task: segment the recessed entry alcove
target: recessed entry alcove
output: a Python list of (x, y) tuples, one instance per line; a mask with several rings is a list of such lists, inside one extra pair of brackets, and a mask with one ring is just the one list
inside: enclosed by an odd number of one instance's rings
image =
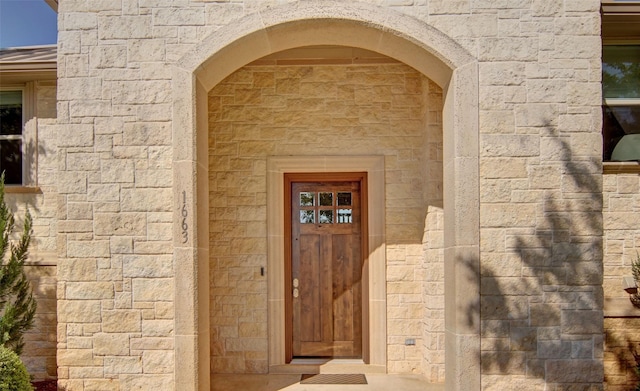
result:
[[(250, 88), (233, 94), (218, 90), (213, 100), (210, 93), (233, 77), (240, 85), (249, 68), (287, 65), (286, 69), (301, 64), (284, 64), (278, 53), (292, 49), (299, 51), (331, 48), (335, 52), (346, 49), (364, 61), (379, 62), (379, 66), (401, 66), (418, 71), (423, 86), (431, 82), (441, 92), (442, 186), (441, 197), (444, 208), (444, 260), (447, 346), (446, 351), (447, 382), (457, 383), (455, 389), (476, 389), (479, 384), (479, 331), (458, 320), (457, 309), (478, 298), (477, 293), (464, 290), (453, 282), (460, 277), (454, 263), (470, 258), (478, 252), (477, 73), (474, 59), (440, 32), (417, 20), (383, 8), (362, 4), (317, 3), (281, 6), (247, 16), (230, 26), (224, 27), (203, 40), (197, 51), (186, 55), (174, 70), (173, 83), (174, 180), (176, 211), (175, 247), (176, 271), (176, 350), (181, 354), (176, 363), (176, 386), (181, 389), (209, 389), (210, 368), (216, 366), (214, 349), (242, 350), (244, 346), (229, 346), (234, 343), (258, 346), (254, 357), (243, 357), (246, 372), (272, 371), (287, 364), (284, 289), (285, 224), (284, 219), (284, 178), (288, 173), (364, 173), (367, 199), (366, 259), (368, 267), (363, 269), (363, 361), (388, 371), (388, 328), (386, 226), (389, 206), (384, 197), (391, 193), (387, 181), (399, 173), (388, 172), (390, 150), (354, 153), (346, 141), (341, 150), (329, 148), (295, 154), (278, 143), (279, 129), (258, 129), (262, 136), (256, 137), (254, 124), (279, 114), (275, 111), (218, 110), (233, 96), (235, 106), (250, 106), (260, 98)], [(216, 288), (215, 278), (230, 278), (214, 271), (234, 259), (243, 261), (236, 271), (233, 266), (226, 273), (238, 273), (234, 294)], [(251, 314), (231, 311), (233, 297), (248, 294), (259, 308)], [(230, 129), (210, 129), (211, 122), (224, 123), (213, 116), (256, 115), (250, 122), (238, 117)], [(283, 83), (274, 86), (273, 107), (297, 87)], [(340, 66), (326, 52), (312, 66)], [(246, 339), (232, 337), (216, 348), (221, 331), (246, 335)], [(234, 156), (212, 153), (212, 149), (222, 151), (226, 144), (243, 152)], [(224, 247), (218, 239), (238, 227), (237, 221), (243, 222)], [(215, 321), (228, 317), (229, 327), (219, 324), (215, 335), (211, 332)], [(428, 188), (428, 172), (423, 171), (421, 192)], [(228, 314), (220, 303), (229, 299)], [(253, 279), (241, 279), (251, 269)], [(232, 362), (226, 370), (237, 371)], [(313, 100), (298, 103), (313, 106)], [(260, 81), (269, 84), (269, 75)], [(242, 197), (251, 192), (251, 201)], [(304, 116), (288, 122), (304, 121)], [(224, 215), (233, 209), (234, 216)]]

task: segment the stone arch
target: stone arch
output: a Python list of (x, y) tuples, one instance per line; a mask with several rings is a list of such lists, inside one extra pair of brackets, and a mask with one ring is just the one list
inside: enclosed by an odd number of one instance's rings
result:
[(471, 390), (480, 388), (480, 340), (479, 313), (469, 314), (468, 309), (477, 307), (479, 299), (479, 284), (469, 284), (469, 270), (472, 278), (479, 282), (479, 172), (478, 149), (478, 81), (477, 62), (470, 54), (450, 38), (418, 19), (389, 9), (362, 3), (326, 1), (296, 3), (263, 10), (246, 16), (214, 32), (180, 60), (173, 69), (173, 153), (174, 223), (176, 389), (187, 390), (209, 390), (209, 256), (208, 235), (209, 231), (207, 139), (207, 94), (210, 89), (237, 69), (261, 57), (290, 48), (314, 45), (336, 45), (357, 47), (381, 53), (410, 65), (440, 85), (445, 93), (443, 116), (444, 147), (445, 281), (446, 376), (447, 389)]

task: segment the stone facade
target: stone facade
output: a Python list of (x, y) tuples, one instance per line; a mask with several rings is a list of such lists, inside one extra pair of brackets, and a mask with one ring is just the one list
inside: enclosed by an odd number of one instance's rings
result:
[[(382, 365), (388, 373), (420, 373), (434, 383), (446, 382), (448, 389), (603, 389), (604, 371), (612, 370), (610, 353), (604, 353), (604, 298), (626, 299), (617, 284), (635, 253), (637, 232), (629, 217), (638, 185), (637, 175), (602, 175), (599, 0), (442, 1), (438, 0), (363, 2), (148, 0), (118, 2), (59, 0), (57, 123), (38, 124), (40, 153), (38, 172), (42, 194), (15, 196), (38, 204), (34, 255), (57, 252), (57, 360), (59, 384), (67, 389), (209, 389), (209, 372), (266, 373), (275, 360), (270, 356), (272, 304), (265, 278), (259, 274), (271, 248), (281, 245), (269, 222), (268, 158), (287, 156), (334, 156), (334, 163), (353, 155), (384, 156), (384, 209), (369, 212), (384, 219), (381, 238), (384, 284), (371, 289), (372, 298), (383, 304), (386, 333)], [(328, 56), (269, 63), (262, 58), (283, 50), (321, 45), (356, 47), (383, 54), (370, 63), (338, 63)], [(39, 272), (42, 295), (51, 295), (52, 266)], [(607, 330), (628, 327), (608, 317)], [(40, 316), (51, 326), (51, 302)], [(32, 363), (43, 374), (51, 375), (50, 366)], [(620, 373), (606, 377), (622, 385)], [(407, 338), (416, 338), (416, 345), (404, 345)]]
[(640, 311), (631, 306), (628, 294), (623, 290), (622, 280), (623, 276), (631, 276), (631, 265), (638, 255), (638, 224), (640, 217), (634, 207), (636, 203), (640, 184), (637, 174), (625, 173), (612, 173), (604, 176), (603, 187), (604, 264), (604, 275), (603, 286), (605, 294), (605, 353), (604, 360), (607, 391), (633, 389), (639, 381), (635, 368), (638, 360), (635, 355), (639, 353), (640, 339), (636, 330), (640, 316)]
[[(55, 174), (57, 169), (55, 124), (56, 112), (56, 82), (49, 80), (36, 80), (18, 86), (24, 88), (23, 92), (30, 105), (26, 111), (25, 128), (37, 131), (39, 138), (37, 145), (37, 161), (33, 165), (37, 170), (37, 186), (28, 189), (6, 186), (5, 201), (16, 217), (16, 227), (21, 229), (24, 214), (28, 208), (33, 217), (33, 236), (25, 269), (32, 285), (33, 293), (38, 305), (33, 328), (24, 334), (25, 346), (23, 350), (22, 358), (32, 376), (38, 380), (53, 378), (57, 377), (56, 352), (56, 310), (57, 216), (57, 189)], [(33, 151), (32, 147), (26, 150)]]
[[(390, 64), (347, 65), (246, 66), (219, 83), (209, 94), (210, 142), (210, 195), (212, 236), (211, 273), (211, 312), (212, 370), (216, 373), (267, 373), (267, 280), (259, 274), (259, 267), (266, 264), (266, 164), (268, 156), (340, 155), (345, 149), (356, 155), (385, 155), (386, 216), (387, 232), (388, 371), (395, 373), (421, 373), (421, 354), (418, 346), (422, 344), (424, 257), (421, 243), (426, 211), (420, 205), (441, 206), (442, 132), (439, 113), (442, 109), (441, 89), (411, 68), (386, 58)], [(405, 338), (417, 339), (415, 346), (405, 346)], [(306, 59), (296, 59), (302, 65)]]

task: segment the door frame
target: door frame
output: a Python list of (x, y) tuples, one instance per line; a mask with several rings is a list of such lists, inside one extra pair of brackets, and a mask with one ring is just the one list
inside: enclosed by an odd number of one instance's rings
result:
[(269, 371), (273, 373), (284, 371), (289, 373), (296, 370), (292, 365), (286, 364), (285, 344), (284, 263), (285, 252), (284, 243), (284, 174), (300, 172), (367, 172), (367, 185), (368, 223), (368, 248), (364, 249), (365, 263), (363, 270), (363, 296), (368, 297), (368, 335), (364, 335), (366, 327), (363, 327), (363, 352), (367, 345), (369, 357), (367, 368), (373, 371), (386, 372), (387, 366), (387, 323), (386, 265), (385, 208), (385, 156), (365, 155), (363, 156), (273, 156), (267, 158), (267, 233), (268, 237), (267, 262), (268, 308), (268, 347)]
[(369, 364), (369, 353), (368, 334), (368, 302), (367, 298), (368, 284), (365, 278), (365, 263), (368, 246), (368, 191), (367, 172), (315, 172), (313, 173), (284, 173), (284, 180), (284, 239), (285, 257), (284, 262), (285, 334), (285, 362), (289, 363), (293, 358), (293, 299), (291, 293), (293, 289), (292, 282), (292, 226), (291, 221), (292, 217), (291, 206), (292, 183), (341, 182), (360, 182), (360, 235), (361, 239), (360, 248), (361, 285), (361, 318), (362, 358), (365, 363)]

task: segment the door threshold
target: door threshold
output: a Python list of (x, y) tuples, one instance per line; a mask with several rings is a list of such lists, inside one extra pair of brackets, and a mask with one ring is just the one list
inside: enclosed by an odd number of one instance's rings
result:
[(386, 373), (386, 367), (381, 365), (375, 365), (365, 364), (362, 359), (342, 359), (320, 358), (294, 358), (289, 364), (277, 365), (273, 365), (269, 367), (269, 373), (274, 374), (346, 374), (375, 374)]

